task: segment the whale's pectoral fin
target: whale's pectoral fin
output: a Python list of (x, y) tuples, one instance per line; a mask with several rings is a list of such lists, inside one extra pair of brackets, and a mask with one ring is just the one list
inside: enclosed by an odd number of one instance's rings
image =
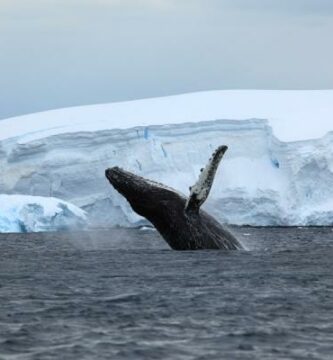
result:
[(228, 147), (224, 145), (217, 148), (213, 154), (205, 168), (201, 169), (201, 172), (197, 181), (190, 189), (190, 195), (186, 203), (185, 208), (185, 212), (195, 211), (193, 212), (198, 212), (200, 207), (204, 202), (207, 198), (211, 189), (216, 172), (219, 164)]

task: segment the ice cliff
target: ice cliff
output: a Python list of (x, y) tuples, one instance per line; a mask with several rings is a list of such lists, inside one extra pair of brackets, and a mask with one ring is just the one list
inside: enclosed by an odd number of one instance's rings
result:
[(64, 230), (81, 229), (87, 225), (87, 221), (85, 212), (73, 205), (55, 198), (34, 196), (16, 195), (0, 195), (0, 232), (29, 232), (52, 231)]
[(228, 145), (229, 149), (221, 163), (210, 195), (204, 207), (222, 221), (233, 224), (268, 225), (333, 225), (333, 91), (248, 91), (216, 91), (181, 95), (154, 99), (62, 109), (23, 116), (0, 121), (0, 194), (25, 194), (59, 198), (70, 202), (87, 211), (90, 221), (97, 226), (122, 225), (126, 226), (138, 224), (144, 221), (132, 211), (127, 203), (108, 183), (104, 176), (104, 170), (108, 167), (118, 165), (143, 176), (162, 182), (188, 194), (188, 186), (195, 184), (200, 168), (205, 165), (213, 150), (222, 143)]

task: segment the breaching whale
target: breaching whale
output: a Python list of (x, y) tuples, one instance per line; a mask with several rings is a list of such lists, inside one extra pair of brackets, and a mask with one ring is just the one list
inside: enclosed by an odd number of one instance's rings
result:
[(134, 211), (151, 222), (173, 250), (181, 250), (217, 249), (234, 250), (244, 248), (230, 232), (211, 216), (199, 208), (208, 197), (218, 166), (224, 154), (228, 148), (227, 146), (221, 146), (216, 149), (205, 168), (202, 169), (198, 180), (194, 186), (190, 187), (190, 194), (187, 199), (184, 195), (173, 189), (163, 184), (149, 180), (117, 167), (110, 168), (105, 171), (105, 175), (114, 188), (127, 199)]

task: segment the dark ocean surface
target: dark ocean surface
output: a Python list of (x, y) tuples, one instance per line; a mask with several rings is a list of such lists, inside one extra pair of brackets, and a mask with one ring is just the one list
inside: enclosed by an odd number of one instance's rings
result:
[(27, 234), (0, 234), (0, 359), (259, 359), (333, 359), (333, 228), (233, 228), (249, 251), (208, 251), (178, 252), (170, 250), (155, 231), (129, 230), (119, 229), (81, 233)]

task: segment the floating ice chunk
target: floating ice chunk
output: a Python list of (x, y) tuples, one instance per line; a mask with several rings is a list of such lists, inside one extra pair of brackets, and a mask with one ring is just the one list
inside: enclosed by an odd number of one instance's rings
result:
[(81, 229), (85, 227), (87, 223), (86, 215), (84, 211), (77, 207), (69, 203), (56, 198), (50, 197), (31, 196), (23, 195), (0, 195), (0, 232), (31, 232), (52, 231), (76, 229)]

